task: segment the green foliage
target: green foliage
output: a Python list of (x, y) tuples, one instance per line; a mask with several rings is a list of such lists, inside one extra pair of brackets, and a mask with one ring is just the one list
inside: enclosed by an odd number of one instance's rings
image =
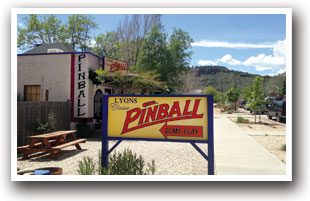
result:
[(240, 94), (239, 90), (235, 88), (235, 86), (233, 87), (226, 92), (227, 97), (228, 101), (232, 103), (236, 103), (238, 100), (240, 96)]
[(138, 61), (137, 68), (140, 72), (154, 71), (160, 75), (159, 80), (167, 83), (168, 88), (172, 91), (176, 90), (182, 85), (182, 81), (180, 78), (180, 76), (187, 72), (190, 58), (191, 58), (192, 52), (188, 50), (191, 46), (192, 39), (187, 32), (185, 32), (180, 29), (174, 29), (174, 30), (168, 41), (168, 34), (164, 30), (163, 26), (154, 26), (151, 31), (147, 36), (144, 41), (142, 47), (142, 52), (140, 56)]
[(261, 110), (262, 110), (265, 103), (264, 99), (263, 86), (263, 81), (265, 79), (259, 76), (258, 76), (254, 79), (254, 83), (252, 87), (252, 90), (249, 107), (250, 108), (252, 109), (254, 114), (255, 114), (255, 124), (256, 122), (256, 111)]
[(67, 22), (61, 28), (62, 33), (63, 33), (61, 37), (62, 41), (62, 42), (70, 44), (74, 50), (77, 46), (78, 47), (83, 51), (85, 51), (90, 48), (91, 42), (91, 31), (97, 28), (99, 26), (94, 22), (94, 18), (91, 16), (84, 15), (80, 14), (74, 14), (70, 16), (69, 16)]
[(251, 95), (253, 90), (253, 85), (249, 85), (251, 86), (244, 87), (242, 90), (242, 98), (246, 100), (250, 100), (251, 99)]
[(150, 175), (150, 174), (154, 175), (156, 171), (155, 161), (153, 160), (149, 163), (146, 164), (142, 156), (138, 156), (129, 149), (125, 149), (122, 153), (116, 152), (112, 155), (109, 156), (109, 167), (105, 170), (101, 165), (101, 152), (99, 152), (97, 166), (92, 158), (86, 157), (83, 158), (83, 161), (79, 161), (79, 169), (77, 170), (78, 174), (83, 175), (87, 175), (91, 174), (92, 175), (96, 174), (105, 175)]
[(252, 91), (250, 99), (250, 102), (248, 107), (252, 109), (255, 116), (255, 124), (256, 122), (256, 111), (264, 109), (265, 108), (263, 108), (265, 104), (264, 97), (263, 86), (263, 82), (264, 78), (258, 76), (254, 79), (254, 83), (252, 87)]
[(283, 144), (281, 147), (282, 152), (283, 151), (286, 151), (286, 144)]
[(221, 96), (220, 92), (219, 92), (214, 88), (211, 86), (207, 86), (209, 87), (206, 87), (203, 91), (204, 94), (208, 94), (213, 95), (213, 102), (216, 103), (220, 101), (221, 100)]
[(106, 32), (106, 34), (100, 33), (95, 39), (96, 42), (92, 50), (94, 53), (100, 56), (104, 56), (110, 58), (118, 60), (120, 60), (122, 59), (120, 53), (119, 48), (120, 50), (121, 43), (117, 38), (117, 36), (115, 32)]
[(87, 157), (84, 156), (82, 161), (79, 161), (79, 167), (77, 171), (78, 174), (81, 175), (92, 175), (96, 174), (96, 163), (92, 160), (93, 159), (87, 156)]
[(282, 78), (281, 87), (280, 88), (282, 97), (283, 96), (287, 95), (286, 94), (286, 73), (283, 73)]
[(94, 73), (90, 73), (90, 79), (91, 79), (96, 83), (105, 83), (116, 86), (116, 88), (120, 89), (122, 94), (127, 93), (127, 94), (135, 92), (138, 90), (142, 91), (146, 91), (150, 93), (155, 92), (164, 88), (164, 83), (159, 81), (158, 80), (158, 74), (155, 73), (151, 71), (146, 72), (137, 74), (118, 72), (116, 72), (112, 73), (101, 69), (97, 69)]
[(129, 149), (125, 149), (123, 153), (116, 152), (112, 155), (109, 158), (109, 166), (108, 170), (105, 171), (104, 174), (115, 175), (141, 175), (154, 174), (155, 172), (155, 162), (153, 159), (152, 163), (147, 164), (147, 168), (145, 168), (146, 163), (142, 156), (138, 156), (130, 150)]
[(61, 26), (61, 20), (58, 20), (55, 15), (50, 15), (42, 17), (44, 18), (39, 19), (38, 15), (34, 14), (30, 14), (23, 19), (24, 23), (23, 27), (18, 27), (18, 31), (17, 46), (22, 49), (32, 48), (39, 44), (56, 42), (60, 40), (61, 32), (60, 28)]
[(54, 131), (55, 131), (56, 121), (55, 115), (51, 110), (49, 114), (48, 113), (47, 122), (45, 124), (40, 121), (42, 120), (38, 119), (37, 121), (38, 127), (37, 125), (36, 130), (39, 134), (48, 133)]
[(249, 120), (242, 117), (238, 117), (237, 119), (237, 123), (249, 123)]
[(279, 74), (277, 75), (272, 77), (268, 76), (264, 76), (264, 91), (268, 93), (271, 92), (273, 92), (277, 94), (282, 95), (286, 94), (286, 74), (285, 72), (281, 74)]
[(145, 14), (143, 15), (139, 14), (135, 14), (130, 16), (126, 14), (124, 20), (120, 22), (116, 30), (114, 31), (117, 43), (119, 44), (117, 52), (118, 59), (126, 62), (130, 69), (136, 66), (140, 55), (142, 52), (141, 46), (146, 36), (150, 31), (153, 26), (161, 24), (160, 19), (162, 15), (154, 14)]
[(91, 33), (93, 29), (97, 28), (98, 25), (94, 22), (94, 18), (90, 16), (77, 14), (72, 15), (68, 17), (68, 21), (63, 25), (61, 25), (62, 21), (57, 19), (55, 15), (49, 15), (39, 18), (39, 16), (35, 14), (30, 14), (24, 18), (24, 23), (23, 27), (18, 27), (18, 40), (17, 38), (18, 47), (22, 49), (32, 48), (40, 44), (48, 43), (61, 42), (72, 45), (73, 48), (79, 47), (82, 51), (86, 51), (90, 47), (91, 43)]
[[(257, 75), (239, 71), (231, 70), (225, 67), (221, 66), (195, 66), (191, 67), (186, 75), (182, 77), (184, 83), (180, 91), (182, 93), (187, 93), (193, 89), (203, 89), (208, 86), (214, 87), (217, 91), (221, 92), (223, 91), (224, 93), (230, 89), (232, 85), (236, 81), (237, 86), (235, 87), (242, 89), (249, 86), (253, 85), (253, 81)], [(263, 85), (265, 93), (273, 91), (279, 93), (284, 83), (285, 77), (285, 73), (274, 76), (263, 76), (264, 80)], [(276, 89), (277, 88), (272, 88), (273, 84), (279, 86), (280, 90)], [(242, 95), (245, 93), (242, 90)]]

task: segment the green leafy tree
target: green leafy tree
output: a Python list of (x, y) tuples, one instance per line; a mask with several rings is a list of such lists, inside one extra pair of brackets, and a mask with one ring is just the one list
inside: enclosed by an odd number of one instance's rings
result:
[(94, 22), (94, 18), (91, 16), (83, 15), (79, 14), (75, 14), (70, 16), (69, 17), (67, 23), (61, 27), (61, 31), (62, 35), (61, 36), (62, 42), (66, 43), (71, 45), (74, 50), (77, 47), (81, 49), (83, 51), (87, 51), (85, 50), (90, 49), (91, 43), (91, 34), (94, 29), (98, 27), (98, 25)]
[(45, 16), (40, 19), (38, 15), (34, 14), (30, 14), (23, 19), (24, 23), (23, 27), (18, 27), (18, 31), (17, 46), (22, 49), (32, 48), (38, 45), (46, 43), (51, 43), (59, 41), (61, 37), (61, 20), (57, 19), (55, 15), (49, 15)]
[(235, 84), (233, 87), (226, 92), (227, 98), (229, 102), (234, 103), (235, 108), (235, 112), (237, 110), (236, 106), (236, 102), (237, 102), (240, 96), (240, 93), (238, 89), (236, 89)]
[(100, 56), (105, 56), (114, 59), (120, 60), (121, 58), (120, 52), (119, 50), (121, 45), (119, 40), (118, 40), (115, 32), (106, 32), (106, 34), (99, 34), (95, 39), (96, 42), (93, 48), (94, 53)]
[[(253, 83), (251, 97), (249, 107), (252, 108), (253, 111), (255, 116), (255, 124), (256, 122), (256, 115), (257, 111), (262, 110), (264, 106), (265, 102), (263, 98), (264, 98), (263, 83), (264, 78), (257, 76), (254, 80), (254, 85)], [(261, 117), (259, 114), (259, 122)]]
[(286, 95), (286, 73), (283, 73), (282, 78), (282, 83), (280, 88), (281, 92), (281, 95), (284, 96)]
[(116, 86), (116, 88), (120, 89), (120, 93), (122, 94), (127, 93), (127, 94), (137, 92), (135, 91), (140, 90), (142, 92), (151, 93), (164, 89), (164, 83), (157, 80), (158, 76), (158, 75), (153, 72), (147, 72), (138, 74), (117, 72), (112, 73), (101, 69), (97, 70), (95, 70), (95, 72), (90, 72), (90, 77), (94, 82), (95, 83), (104, 83)]
[(204, 94), (208, 94), (213, 95), (213, 101), (216, 103), (220, 101), (221, 97), (220, 92), (219, 92), (214, 88), (211, 86), (207, 86), (209, 87), (206, 87), (203, 91)]
[(147, 36), (144, 42), (142, 47), (142, 51), (137, 67), (140, 72), (153, 71), (159, 74), (159, 81), (166, 82), (170, 91), (174, 91), (181, 86), (182, 82), (179, 78), (183, 74), (188, 71), (186, 67), (189, 63), (191, 56), (192, 52), (187, 50), (190, 48), (191, 41), (192, 43), (193, 41), (189, 34), (179, 29), (174, 29), (174, 30), (168, 41), (168, 34), (164, 30), (163, 26), (154, 26), (151, 31)]
[(242, 98), (246, 100), (250, 100), (251, 99), (251, 95), (253, 90), (253, 85), (249, 85), (251, 86), (244, 87), (242, 90)]

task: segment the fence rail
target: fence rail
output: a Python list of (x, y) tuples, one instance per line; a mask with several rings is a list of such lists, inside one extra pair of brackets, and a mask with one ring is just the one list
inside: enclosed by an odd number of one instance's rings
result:
[(47, 102), (17, 102), (17, 140), (18, 146), (23, 145), (28, 143), (26, 137), (37, 134), (35, 129), (38, 123), (38, 119), (39, 121), (46, 124), (48, 115), (52, 111), (55, 116), (55, 123), (56, 121), (55, 130), (66, 130), (70, 129), (70, 101), (64, 102)]

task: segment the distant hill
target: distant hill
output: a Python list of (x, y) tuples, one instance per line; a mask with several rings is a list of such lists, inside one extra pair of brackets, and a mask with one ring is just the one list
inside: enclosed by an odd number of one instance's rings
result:
[[(242, 89), (242, 88), (253, 84), (254, 78), (260, 75), (254, 74), (250, 74), (246, 72), (237, 71), (231, 70), (226, 67), (222, 66), (194, 66), (196, 67), (191, 67), (187, 74), (182, 77), (184, 84), (180, 91), (182, 93), (188, 93), (194, 89), (198, 89), (203, 90), (206, 86), (211, 86), (220, 91), (225, 92), (232, 87), (234, 82), (236, 84), (237, 88)], [(273, 91), (278, 92), (276, 86), (280, 87), (282, 83), (285, 78), (285, 73), (280, 75), (274, 76), (262, 76), (264, 79), (264, 92)]]

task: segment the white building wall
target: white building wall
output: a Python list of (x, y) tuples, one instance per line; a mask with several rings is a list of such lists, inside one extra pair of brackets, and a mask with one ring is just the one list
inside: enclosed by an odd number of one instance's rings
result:
[[(89, 115), (92, 117), (94, 117), (94, 104), (95, 88), (96, 88), (92, 81), (89, 79), (88, 78), (89, 85), (88, 83), (89, 90), (88, 103), (88, 107)], [(93, 55), (89, 54), (88, 53), (89, 64), (88, 62), (89, 69), (93, 70), (99, 69), (100, 65), (100, 59), (102, 58), (99, 58)]]
[(24, 85), (41, 85), (41, 101), (45, 101), (46, 90), (49, 90), (49, 101), (65, 101), (70, 100), (70, 86), (71, 54), (58, 54), (56, 55), (40, 55), (22, 56), (18, 56), (17, 60), (17, 84), (18, 94), (22, 101), (24, 98)]

